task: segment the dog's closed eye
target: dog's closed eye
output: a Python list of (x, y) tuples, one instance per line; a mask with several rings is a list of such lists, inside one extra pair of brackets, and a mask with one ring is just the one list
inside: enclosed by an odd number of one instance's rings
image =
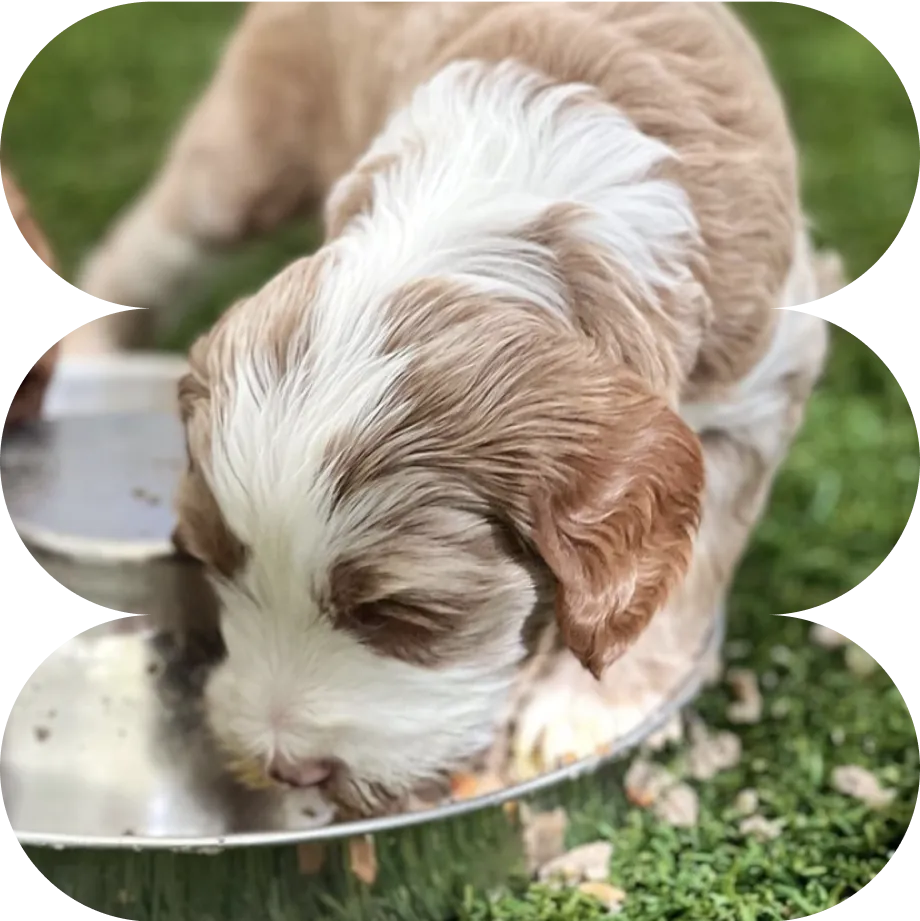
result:
[(352, 633), (377, 652), (420, 665), (436, 665), (438, 656), (436, 640), (450, 632), (451, 626), (447, 618), (433, 610), (395, 599), (384, 600), (358, 604), (338, 615), (336, 624)]

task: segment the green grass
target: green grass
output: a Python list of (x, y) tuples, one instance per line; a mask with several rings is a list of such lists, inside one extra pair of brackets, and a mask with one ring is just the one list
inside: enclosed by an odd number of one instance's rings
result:
[[(768, 615), (806, 610), (849, 591), (884, 560), (904, 528), (917, 493), (918, 435), (902, 391), (880, 360), (860, 342), (838, 330), (824, 383), (813, 401), (800, 439), (776, 486), (770, 510), (741, 569), (732, 601), (731, 638), (748, 644), (744, 663), (768, 678), (767, 709), (779, 714), (741, 731), (745, 754), (741, 767), (699, 787), (703, 806), (700, 828), (679, 832), (620, 802), (614, 789), (599, 783), (573, 815), (573, 842), (609, 835), (616, 843), (611, 879), (630, 894), (621, 917), (630, 921), (765, 921), (805, 916), (835, 904), (870, 881), (901, 841), (914, 807), (918, 781), (917, 739), (903, 702), (884, 672), (857, 679), (846, 670), (841, 656), (807, 644), (808, 623)], [(173, 126), (204, 83), (241, 8), (234, 4), (146, 4), (118, 7), (83, 21), (54, 40), (32, 64), (15, 92), (2, 132), (2, 154), (18, 175), (69, 276), (114, 213), (138, 190), (157, 163)], [(761, 39), (783, 87), (802, 147), (804, 194), (820, 240), (841, 251), (853, 278), (871, 268), (897, 235), (915, 193), (918, 169), (918, 130), (905, 93), (886, 60), (862, 37), (824, 14), (786, 4), (743, 4), (740, 9)], [(589, 921), (600, 914), (586, 899), (532, 887), (491, 899), (472, 892), (456, 910), (459, 921)], [(313, 242), (315, 228), (296, 225), (249, 249), (231, 264), (195, 315), (200, 327), (236, 294), (250, 289)], [(857, 762), (879, 773), (899, 794), (889, 811), (876, 813), (828, 789), (827, 776), (833, 765)], [(788, 819), (782, 838), (763, 846), (738, 836), (730, 806), (738, 790), (756, 786), (768, 816)], [(712, 725), (724, 725), (725, 690), (705, 693), (697, 706)], [(188, 325), (167, 344), (183, 346), (196, 329)], [(793, 650), (777, 663), (777, 646)]]

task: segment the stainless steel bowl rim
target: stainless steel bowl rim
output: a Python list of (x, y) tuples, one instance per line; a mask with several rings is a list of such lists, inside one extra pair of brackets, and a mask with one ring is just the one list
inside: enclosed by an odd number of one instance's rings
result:
[[(305, 830), (245, 833), (189, 838), (138, 836), (84, 836), (68, 834), (59, 835), (16, 831), (19, 844), (30, 847), (46, 847), (58, 850), (75, 849), (146, 851), (154, 850), (190, 853), (215, 854), (231, 848), (277, 846), (333, 841), (360, 836), (371, 836), (415, 826), (454, 818), (481, 810), (499, 807), (589, 775), (635, 748), (679, 713), (697, 695), (703, 680), (698, 671), (687, 677), (666, 703), (638, 726), (620, 738), (608, 751), (492, 793), (446, 804), (427, 810), (337, 824)], [(720, 609), (697, 658), (721, 645), (725, 629), (725, 612)]]

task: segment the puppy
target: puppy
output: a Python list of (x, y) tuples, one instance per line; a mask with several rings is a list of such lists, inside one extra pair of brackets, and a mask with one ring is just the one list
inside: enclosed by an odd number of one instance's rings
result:
[[(795, 149), (781, 101), (753, 42), (725, 6), (707, 3), (257, 4), (247, 11), (214, 78), (147, 192), (119, 221), (87, 266), (85, 290), (118, 303), (167, 311), (211, 255), (303, 212), (325, 195), (326, 243), (231, 309), (195, 344), (179, 395), (190, 461), (177, 498), (179, 541), (208, 568), (219, 596), (225, 654), (205, 690), (209, 724), (239, 771), (300, 788), (317, 788), (348, 812), (371, 814), (398, 807), (416, 786), (453, 769), (492, 743), (515, 702), (518, 746), (547, 763), (588, 754), (635, 726), (701, 646), (800, 421), (825, 356), (825, 324), (785, 309), (818, 297), (798, 183)], [(540, 680), (521, 697), (515, 681), (538, 650), (544, 658)]]

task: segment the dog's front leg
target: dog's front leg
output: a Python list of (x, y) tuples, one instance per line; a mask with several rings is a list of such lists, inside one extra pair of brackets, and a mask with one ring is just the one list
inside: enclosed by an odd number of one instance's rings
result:
[(96, 352), (150, 345), (153, 334), (172, 328), (194, 289), (202, 282), (212, 259), (316, 205), (328, 181), (326, 163), (336, 139), (330, 49), (323, 49), (322, 20), (309, 4), (255, 4), (244, 17), (208, 87), (172, 143), (162, 167), (144, 192), (115, 222), (81, 269), (77, 286), (103, 300), (130, 307), (149, 309), (118, 313), (79, 329), (64, 342), (67, 351)]

